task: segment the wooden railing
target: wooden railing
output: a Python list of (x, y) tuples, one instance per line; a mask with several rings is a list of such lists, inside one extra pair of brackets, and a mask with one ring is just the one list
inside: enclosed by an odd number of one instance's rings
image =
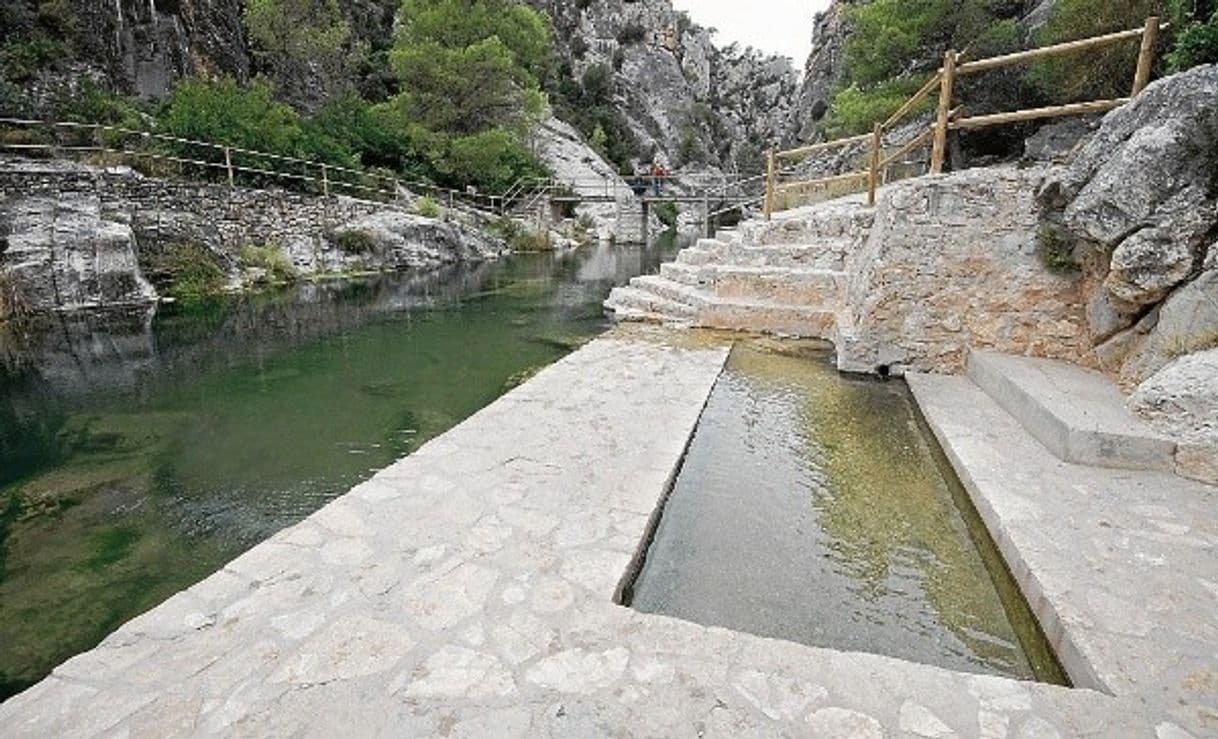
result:
[(0, 140), (0, 151), (21, 154), (41, 153), (55, 157), (114, 157), (124, 161), (156, 162), (223, 178), (232, 189), (240, 177), (314, 191), (325, 196), (340, 195), (371, 201), (394, 203), (400, 201), (405, 191), (428, 196), (449, 207), (465, 206), (482, 210), (501, 211), (506, 204), (503, 197), (442, 187), (429, 183), (402, 179), (394, 175), (226, 145), (124, 128), (119, 126), (73, 122), (54, 122), (0, 117), (0, 129), (27, 132), (29, 140)]
[[(946, 160), (949, 131), (976, 129), (1033, 120), (1107, 112), (1124, 104), (1143, 90), (1149, 83), (1159, 36), (1168, 26), (1152, 15), (1143, 27), (974, 61), (964, 61), (964, 55), (953, 50), (945, 52), (943, 65), (917, 92), (884, 122), (875, 124), (873, 132), (782, 151), (771, 150), (768, 156), (764, 210), (767, 220), (775, 211), (783, 209), (784, 199), (791, 194), (819, 190), (865, 188), (869, 205), (874, 205), (878, 187), (886, 181), (889, 169), (912, 152), (931, 144), (929, 172), (941, 173)], [(961, 77), (1039, 60), (1072, 54), (1133, 40), (1142, 39), (1130, 97), (1098, 100), (974, 116), (964, 115), (964, 108), (956, 106), (954, 98), (956, 81)], [(808, 180), (780, 183), (780, 178), (790, 170), (784, 164), (862, 144), (868, 145), (867, 165), (865, 169)], [(937, 89), (938, 100), (933, 123), (890, 153), (885, 153), (884, 137), (918, 108)]]

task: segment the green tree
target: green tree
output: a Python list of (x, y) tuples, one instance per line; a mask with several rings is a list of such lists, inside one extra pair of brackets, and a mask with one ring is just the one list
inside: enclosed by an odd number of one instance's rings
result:
[(536, 11), (515, 0), (403, 0), (400, 12), (397, 44), (399, 48), (431, 43), (450, 50), (467, 48), (496, 36), (510, 52), (514, 62), (530, 74), (534, 80), (539, 79), (551, 55), (551, 32), (547, 20)]
[(255, 44), (257, 56), (273, 77), (284, 96), (296, 103), (311, 107), (317, 101), (324, 100), (350, 86), (350, 74), (359, 61), (363, 50), (353, 40), (351, 27), (343, 16), (337, 0), (248, 0), (243, 17), (246, 28)]
[(504, 187), (516, 178), (540, 170), (523, 141), (548, 107), (538, 81), (551, 55), (550, 32), (547, 21), (533, 9), (513, 0), (403, 0), (395, 44), (390, 53), (390, 63), (401, 84), (401, 93), (383, 108), (400, 116), (399, 126), (411, 129), (411, 137), (425, 148), (425, 155), (438, 177), (450, 185), (474, 184), (493, 189)]
[[(229, 78), (213, 81), (191, 78), (182, 81), (168, 97), (158, 117), (161, 132), (185, 139), (197, 140), (283, 155), (295, 155), (301, 142), (302, 132), (300, 116), (290, 107), (275, 101), (271, 87), (263, 81), (257, 81), (248, 86), (242, 86)], [(186, 156), (200, 158), (207, 154), (186, 143), (177, 146), (178, 151)]]

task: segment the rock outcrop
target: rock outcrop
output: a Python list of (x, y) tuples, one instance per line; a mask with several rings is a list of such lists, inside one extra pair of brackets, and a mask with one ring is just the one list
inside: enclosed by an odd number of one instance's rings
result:
[(1218, 338), (1218, 275), (1211, 252), (1218, 231), (1218, 68), (1211, 64), (1155, 82), (1133, 102), (1105, 116), (1098, 131), (1068, 166), (1055, 170), (1040, 188), (1040, 200), (1080, 242), (1088, 263), (1095, 263), (1094, 288), (1089, 297), (1089, 329), (1105, 369), (1129, 386), (1144, 381), (1176, 357), (1211, 346)]
[(834, 93), (841, 83), (846, 71), (845, 46), (851, 30), (845, 19), (846, 4), (835, 0), (828, 8), (816, 16), (812, 36), (812, 51), (806, 63), (804, 77), (796, 107), (796, 114), (799, 119), (799, 133), (802, 140), (814, 137), (816, 124), (820, 122), (828, 112)]
[(1191, 354), (1175, 361), (1140, 386), (1130, 399), (1130, 406), (1161, 432), (1176, 439), (1178, 443), (1177, 469), (1181, 474), (1218, 486), (1218, 348)]
[(131, 225), (121, 219), (103, 214), (100, 200), (95, 196), (75, 193), (58, 198), (32, 197), (0, 202), (0, 222), (4, 223), (3, 241), (0, 245), (0, 269), (15, 294), (19, 295), (23, 308), (32, 312), (59, 309), (75, 309), (145, 303), (155, 300), (157, 294), (142, 274), (137, 259), (137, 247)]
[(710, 30), (697, 25), (685, 13), (674, 10), (671, 0), (604, 0), (593, 3), (576, 3), (565, 0), (526, 0), (552, 18), (556, 31), (557, 52), (572, 79), (580, 80), (588, 70), (598, 66), (613, 71), (617, 106), (640, 144), (637, 158), (643, 159), (651, 152), (674, 167), (714, 166), (732, 170), (757, 171), (761, 165), (761, 152), (774, 142), (789, 141), (795, 136), (791, 117), (798, 84), (797, 76), (789, 61), (748, 49), (715, 47)]
[(145, 276), (165, 253), (187, 246), (206, 256), (237, 286), (265, 278), (266, 265), (253, 262), (270, 260), (300, 278), (323, 274), (388, 271), (494, 259), (504, 252), (504, 245), (463, 214), (449, 210), (442, 219), (424, 218), (393, 205), (339, 197), (329, 198), (293, 193), (161, 180), (143, 176), (127, 168), (97, 168), (74, 164), (0, 160), (0, 285), (5, 291), (5, 305), (17, 303), (32, 312), (141, 303), (156, 300), (157, 294)]

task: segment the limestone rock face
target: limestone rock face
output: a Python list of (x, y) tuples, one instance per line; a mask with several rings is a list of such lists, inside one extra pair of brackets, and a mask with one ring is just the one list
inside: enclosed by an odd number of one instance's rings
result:
[(266, 264), (246, 264), (248, 247), (280, 252), (302, 278), (321, 273), (389, 271), (495, 259), (504, 251), (503, 243), (487, 234), (477, 216), (455, 209), (446, 210), (443, 220), (416, 216), (395, 205), (338, 197), (327, 198), (280, 191), (231, 188), (226, 185), (157, 180), (120, 167), (103, 169), (66, 163), (0, 159), (0, 293), (7, 313), (16, 302), (34, 312), (123, 305), (156, 300), (156, 292), (145, 278), (159, 276), (153, 270), (164, 252), (182, 246), (199, 248), (212, 256), (234, 287), (266, 278)]
[(1208, 65), (1155, 82), (1133, 102), (1105, 116), (1098, 131), (1069, 164), (1053, 171), (1040, 187), (1039, 201), (1090, 250), (1096, 264), (1095, 293), (1088, 296), (1089, 328), (1103, 367), (1127, 386), (1137, 385), (1177, 356), (1205, 345), (1207, 336), (1218, 335), (1218, 310), (1212, 309), (1215, 268), (1212, 245), (1218, 230), (1218, 196), (1214, 174), (1218, 167), (1218, 65)]
[(0, 200), (0, 222), (6, 222), (4, 243), (0, 249), (0, 272), (27, 309), (34, 311), (62, 308), (75, 309), (92, 307), (146, 303), (156, 299), (155, 291), (142, 274), (138, 263), (136, 244), (130, 224), (103, 217), (98, 199), (82, 194), (55, 199), (41, 198)]
[[(367, 251), (362, 254), (349, 254), (345, 256), (359, 260), (359, 267), (377, 269), (398, 269), (410, 267), (426, 267), (465, 261), (480, 261), (497, 256), (501, 246), (481, 232), (457, 226), (456, 224), (391, 210), (382, 210), (355, 219), (333, 230), (333, 240), (338, 240), (344, 234), (357, 233), (366, 238)], [(322, 260), (327, 262), (338, 261), (334, 254), (327, 253)]]
[(603, 0), (593, 3), (576, 3), (565, 0), (527, 0), (530, 4), (549, 15), (556, 30), (557, 53), (573, 79), (580, 80), (589, 69), (600, 66), (614, 71), (615, 102), (640, 144), (640, 160), (649, 148), (672, 167), (759, 170), (762, 152), (773, 142), (793, 140), (792, 111), (799, 81), (790, 61), (734, 46), (721, 49), (714, 45), (710, 31), (697, 25), (684, 13), (674, 10), (671, 0)]
[(1178, 440), (1177, 471), (1182, 475), (1212, 484), (1218, 484), (1218, 381), (1218, 347), (1183, 357), (1170, 364), (1142, 384), (1129, 400), (1130, 406), (1160, 431)]
[(590, 217), (595, 223), (598, 236), (603, 239), (618, 238), (640, 238), (641, 202), (625, 180), (619, 176), (615, 168), (588, 145), (578, 131), (566, 123), (552, 117), (541, 124), (535, 133), (538, 155), (559, 181), (570, 183), (573, 189), (589, 196), (611, 196), (616, 201), (611, 203), (589, 202), (577, 206), (577, 215)]
[(828, 112), (833, 94), (843, 79), (846, 70), (845, 47), (851, 30), (845, 19), (845, 4), (836, 0), (827, 9), (815, 17), (812, 33), (813, 48), (805, 66), (805, 75), (796, 107), (800, 137), (805, 140), (813, 136), (815, 124), (822, 120)]

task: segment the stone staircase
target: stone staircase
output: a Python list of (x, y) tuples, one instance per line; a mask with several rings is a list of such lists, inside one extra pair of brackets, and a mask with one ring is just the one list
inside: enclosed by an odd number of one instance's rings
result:
[(854, 199), (789, 212), (771, 221), (748, 221), (735, 230), (720, 231), (715, 238), (703, 239), (679, 253), (675, 262), (663, 264), (659, 275), (636, 277), (628, 286), (615, 289), (604, 305), (618, 320), (659, 322), (681, 325), (835, 339), (845, 328), (846, 262), (848, 255), (865, 241), (875, 213)]

